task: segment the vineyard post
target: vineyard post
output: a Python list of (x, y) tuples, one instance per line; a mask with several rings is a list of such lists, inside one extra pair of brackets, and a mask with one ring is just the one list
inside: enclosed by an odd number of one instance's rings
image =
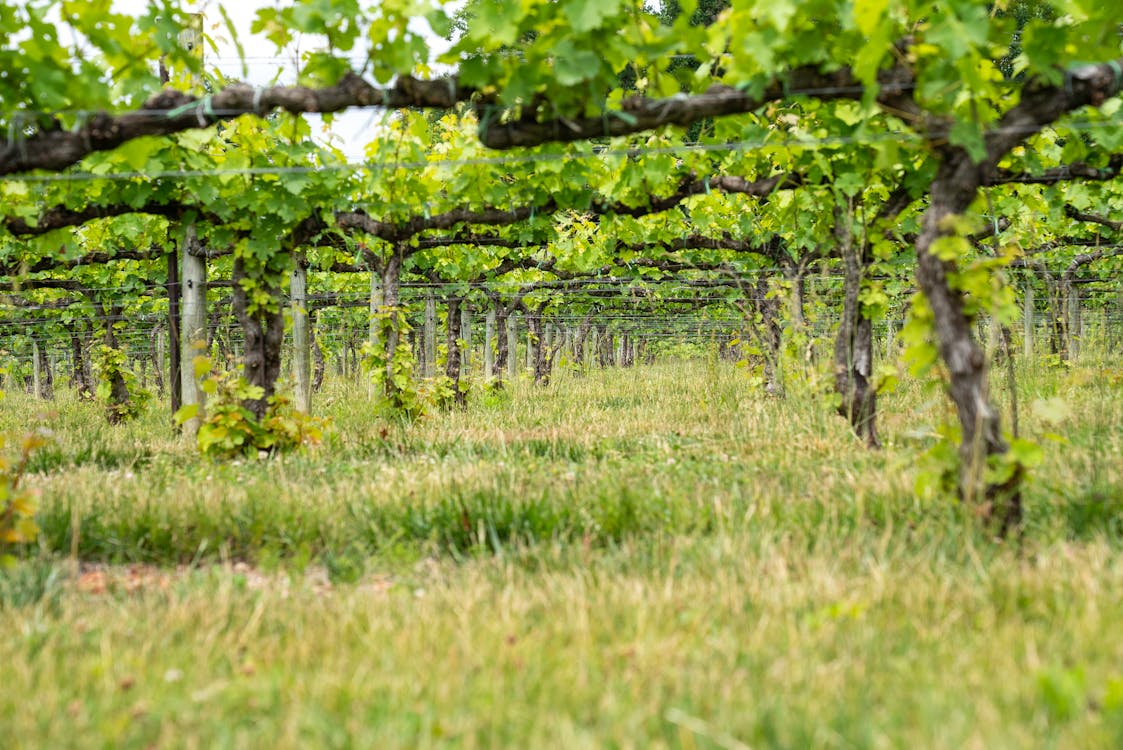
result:
[(44, 383), (44, 399), (53, 400), (54, 396), (54, 373), (56, 369), (56, 357), (55, 353), (44, 348), (40, 353), (42, 365), (44, 369), (45, 376)]
[(1023, 337), (1024, 357), (1027, 362), (1031, 361), (1034, 345), (1035, 318), (1034, 289), (1031, 281), (1027, 281), (1023, 301)]
[[(179, 259), (175, 251), (167, 254), (167, 286), (169, 305), (168, 313), (169, 359), (169, 380), (170, 408), (173, 415), (186, 403), (198, 403), (201, 407), (201, 393), (196, 393), (197, 399), (188, 402), (183, 395), (189, 387), (194, 393), (197, 386), (193, 374), (193, 367), (187, 368), (186, 377), (182, 366), (183, 342), (190, 342), (190, 338), (181, 338), (183, 318), (181, 307), (182, 290), (180, 286)], [(202, 13), (192, 13), (190, 26), (180, 36), (179, 42), (187, 47), (197, 59), (201, 70), (204, 58), (204, 46), (202, 42), (204, 19)], [(194, 238), (194, 226), (188, 228), (182, 253), (186, 260)], [(159, 68), (161, 84), (167, 86), (170, 81), (170, 72), (161, 56)], [(190, 436), (197, 431), (200, 420), (196, 418), (185, 423)], [(191, 75), (192, 88), (201, 88), (199, 76)], [(200, 312), (205, 322), (205, 301)], [(205, 284), (205, 261), (200, 261), (203, 265), (203, 283)], [(204, 285), (202, 292), (205, 300), (205, 289)], [(182, 389), (176, 386), (183, 382)], [(192, 355), (192, 350), (188, 348), (188, 354)]]
[(473, 343), (472, 330), (472, 318), (470, 305), (468, 299), (466, 298), (461, 302), (460, 313), (461, 317), (460, 326), (460, 337), (463, 342), (461, 367), (464, 374), (468, 374), (471, 366), (471, 355)]
[(525, 314), (527, 325), (527, 335), (524, 356), (524, 369), (532, 371), (534, 362), (533, 342), (533, 338), (535, 334), (534, 327), (534, 322), (530, 314)]
[(290, 296), (292, 308), (293, 354), (293, 368), (295, 372), (296, 393), (295, 408), (304, 413), (311, 413), (311, 352), (307, 303), (307, 271), (303, 258), (296, 258), (290, 284)]
[(342, 343), (345, 338), (345, 329), (344, 324), (341, 320), (335, 327), (332, 336), (337, 343), (333, 359), (335, 366), (336, 375), (343, 379), (346, 375), (346, 348)]
[(406, 335), (406, 340), (403, 344), (413, 353), (413, 357), (416, 364), (414, 370), (423, 374), (425, 369), (425, 359), (424, 332), (412, 328)]
[(316, 329), (317, 323), (315, 310), (309, 309), (309, 335), (312, 354), (313, 366), (311, 387), (314, 394), (321, 390), (323, 382), (325, 367), (324, 353)]
[(181, 289), (179, 275), (179, 259), (177, 251), (167, 253), (167, 277), (166, 286), (168, 298), (168, 377), (171, 411), (173, 415), (182, 405), (182, 393), (179, 384), (181, 380), (180, 318), (181, 312)]
[(400, 281), (401, 267), (404, 256), (401, 247), (395, 247), (393, 252), (388, 256), (382, 268), (382, 314), (388, 316), (385, 341), (382, 345), (385, 353), (385, 371), (383, 379), (384, 395), (393, 396), (397, 393), (394, 383), (394, 363), (398, 345), (410, 346), (409, 339), (401, 343), (400, 313)]
[(485, 320), (483, 363), (484, 377), (485, 381), (490, 381), (493, 376), (494, 362), (493, 341), (495, 337), (496, 321), (496, 313), (493, 307), (488, 310)]
[(1066, 328), (1068, 335), (1068, 344), (1067, 348), (1070, 361), (1075, 362), (1079, 357), (1082, 332), (1082, 324), (1079, 294), (1073, 280), (1070, 276), (1064, 280), (1064, 293), (1066, 302), (1068, 322)]
[(36, 399), (42, 399), (42, 377), (40, 361), (40, 347), (37, 339), (34, 335), (31, 337), (32, 345), (33, 377), (33, 391)]
[[(380, 340), (379, 327), (381, 322), (380, 313), (384, 305), (384, 296), (382, 292), (381, 275), (377, 269), (371, 268), (370, 275), (369, 316), (368, 320), (369, 324), (368, 341), (372, 351), (377, 351), (380, 346)], [(368, 384), (368, 395), (372, 398), (374, 397), (375, 381), (371, 378)]]
[[(1111, 316), (1110, 313), (1110, 306), (1106, 300), (1102, 310), (1103, 327), (1105, 332), (1104, 346), (1106, 350), (1112, 350), (1115, 346), (1118, 339), (1117, 334), (1117, 329), (1110, 325)], [(1120, 306), (1118, 307), (1123, 308), (1123, 295), (1119, 295)], [(1123, 312), (1122, 308), (1119, 312)]]
[(435, 374), (436, 362), (436, 301), (432, 292), (427, 292), (425, 299), (424, 332), (422, 352), (424, 361), (423, 366), (423, 377), (431, 377)]
[(508, 353), (507, 360), (508, 372), (509, 378), (514, 379), (518, 371), (517, 359), (518, 327), (517, 319), (513, 311), (508, 317), (507, 322), (507, 347)]
[[(189, 226), (186, 231), (186, 237), (181, 249), (182, 261), (181, 275), (182, 309), (180, 352), (190, 354), (192, 361), (196, 355), (205, 354), (207, 335), (206, 294), (206, 265), (205, 254), (196, 239), (195, 227)], [(197, 405), (201, 408), (203, 404), (203, 394), (195, 377), (193, 364), (180, 368), (181, 402), (182, 406)], [(185, 422), (186, 433), (192, 437), (198, 430), (201, 420), (197, 415)]]
[(158, 323), (153, 333), (151, 349), (153, 358), (154, 378), (158, 391), (163, 395), (164, 389), (163, 373), (166, 363), (166, 340), (160, 333), (160, 327)]

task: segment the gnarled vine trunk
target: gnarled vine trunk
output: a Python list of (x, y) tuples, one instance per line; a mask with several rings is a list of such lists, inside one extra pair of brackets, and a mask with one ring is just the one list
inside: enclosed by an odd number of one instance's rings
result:
[(383, 314), (387, 316), (388, 324), (385, 328), (386, 335), (383, 343), (385, 356), (384, 393), (389, 399), (396, 397), (398, 389), (394, 381), (394, 363), (401, 337), (400, 316), (400, 277), (403, 255), (396, 247), (382, 268), (382, 304)]
[[(106, 414), (106, 418), (109, 424), (119, 424), (126, 420), (131, 401), (131, 397), (123, 374), (120, 369), (112, 368), (108, 375), (110, 390)], [(114, 321), (120, 319), (122, 310), (121, 306), (113, 306), (105, 314), (105, 330), (103, 342), (106, 347), (115, 351), (119, 348), (114, 329)]]
[(238, 256), (234, 262), (232, 297), (234, 313), (242, 328), (244, 337), (243, 364), (243, 375), (250, 384), (262, 388), (263, 394), (260, 398), (247, 400), (244, 405), (260, 420), (266, 413), (269, 398), (274, 395), (276, 382), (281, 370), (281, 352), (284, 336), (284, 324), (283, 307), (278, 289), (269, 289), (274, 302), (271, 309), (260, 309), (250, 313), (248, 307), (246, 293), (239, 281), (245, 277), (244, 261)]
[(869, 261), (867, 243), (855, 244), (848, 224), (848, 216), (836, 208), (835, 215), (835, 235), (839, 251), (844, 263), (844, 294), (842, 311), (834, 348), (834, 364), (835, 388), (841, 399), (839, 414), (847, 419), (855, 433), (871, 448), (880, 448), (876, 428), (876, 393), (871, 383), (873, 358), (872, 323), (862, 312), (859, 298), (862, 280)]
[(748, 313), (745, 317), (746, 326), (758, 345), (761, 352), (762, 366), (766, 392), (773, 395), (782, 396), (784, 391), (783, 384), (780, 378), (780, 362), (783, 330), (780, 320), (780, 299), (770, 294), (769, 278), (761, 273), (754, 285), (748, 289)]
[(37, 384), (36, 397), (43, 400), (52, 400), (54, 396), (54, 378), (50, 360), (45, 346), (36, 344), (34, 348), (33, 355), (36, 359)]
[(602, 368), (611, 367), (615, 365), (615, 355), (613, 343), (614, 336), (606, 325), (600, 326), (596, 336), (598, 366)]
[(621, 354), (620, 361), (621, 367), (632, 367), (634, 363), (633, 337), (628, 333), (623, 333), (621, 343)]
[(509, 316), (510, 310), (497, 298), (493, 298), (492, 303), (495, 316), (495, 356), (493, 368), (493, 382), (492, 387), (499, 389), (503, 388), (509, 364), (510, 351), (508, 337)]
[(462, 362), (461, 341), (461, 326), (462, 322), (461, 309), (462, 300), (454, 296), (448, 300), (447, 315), (446, 365), (445, 373), (451, 382), (454, 396), (454, 401), (457, 406), (466, 407), (467, 403), (467, 392), (461, 388), (461, 366)]
[(576, 369), (583, 369), (585, 364), (585, 352), (587, 342), (590, 332), (593, 329), (592, 320), (594, 312), (590, 312), (585, 315), (580, 324), (573, 342), (573, 360)]
[(807, 324), (806, 317), (806, 280), (807, 268), (804, 263), (797, 263), (788, 259), (781, 262), (781, 269), (785, 279), (790, 286), (789, 301), (792, 328), (797, 331), (805, 330)]
[(545, 339), (545, 335), (541, 308), (532, 308), (524, 305), (524, 313), (529, 330), (528, 341), (535, 385), (546, 386), (549, 382), (553, 357), (548, 355), (548, 345)]
[(940, 354), (950, 374), (950, 394), (956, 406), (963, 436), (960, 448), (960, 491), (964, 499), (981, 503), (986, 514), (997, 514), (1003, 535), (1020, 522), (1022, 513), (1020, 489), (1021, 470), (1018, 466), (1001, 482), (988, 482), (986, 472), (989, 457), (1005, 455), (1009, 448), (1002, 435), (999, 413), (990, 402), (987, 387), (987, 357), (971, 333), (972, 319), (966, 314), (963, 296), (951, 283), (951, 276), (958, 271), (954, 260), (942, 260), (932, 252), (935, 241), (954, 232), (953, 217), (964, 213), (1006, 153), (1065, 114), (1087, 105), (1099, 106), (1123, 88), (1119, 59), (1108, 63), (1079, 66), (1066, 72), (1063, 87), (1034, 80), (1024, 86), (1019, 100), (984, 137), (982, 158), (977, 163), (964, 148), (945, 146), (939, 149), (941, 162), (929, 191), (930, 199), (917, 240), (917, 279), (932, 311)]
[(542, 317), (546, 310), (546, 304), (541, 304), (536, 308), (532, 308), (527, 305), (523, 305), (522, 310), (527, 319), (527, 327), (530, 331), (528, 339), (530, 346), (530, 355), (531, 365), (535, 374), (535, 385), (549, 385), (551, 375), (554, 371), (554, 360), (558, 352), (558, 347), (551, 347), (546, 339), (546, 327)]
[(987, 376), (988, 368), (986, 353), (972, 335), (973, 319), (965, 313), (963, 294), (952, 286), (948, 275), (956, 271), (954, 261), (943, 261), (932, 252), (933, 243), (951, 231), (951, 218), (966, 211), (975, 196), (980, 180), (979, 169), (965, 152), (954, 152), (941, 164), (930, 190), (930, 205), (922, 219), (922, 229), (917, 239), (917, 279), (933, 315), (939, 352), (949, 372), (949, 393), (956, 407), (962, 435), (960, 449), (960, 492), (965, 501), (979, 503), (987, 515), (997, 513), (1001, 532), (1005, 533), (1021, 520), (1020, 471), (1016, 471), (1005, 481), (997, 484), (986, 482), (988, 457), (1007, 453), (1009, 447), (1002, 435), (1000, 413), (990, 401)]
[(311, 340), (313, 364), (312, 385), (313, 392), (318, 392), (321, 390), (325, 374), (326, 363), (323, 349), (317, 334), (315, 314), (310, 312), (309, 323), (309, 331)]
[(85, 355), (86, 348), (83, 343), (77, 324), (73, 323), (68, 326), (71, 347), (72, 369), (72, 383), (80, 399), (93, 399), (93, 388), (88, 361)]

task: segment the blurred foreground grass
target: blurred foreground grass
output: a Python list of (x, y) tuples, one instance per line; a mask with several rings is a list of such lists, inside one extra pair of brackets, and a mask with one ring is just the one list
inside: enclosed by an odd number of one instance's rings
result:
[[(947, 408), (941, 396), (910, 385), (881, 401), (884, 452), (866, 452), (822, 402), (794, 392), (783, 402), (758, 395), (738, 371), (711, 363), (675, 363), (560, 378), (545, 392), (519, 382), (504, 397), (477, 395), (469, 409), (405, 425), (371, 419), (363, 386), (331, 382), (316, 407), (335, 418), (335, 434), (320, 451), (278, 459), (214, 465), (171, 436), (156, 410), (123, 429), (104, 426), (98, 408), (61, 398), (41, 420), (55, 435), (26, 480), (41, 492), (42, 542), (19, 569), (0, 578), (0, 731), (12, 747), (986, 747), (1103, 747), (1123, 745), (1123, 645), (1115, 635), (1123, 615), (1123, 391), (1109, 369), (1090, 367), (1021, 373), (1022, 433), (1043, 442), (1047, 456), (1027, 490), (1027, 526), (1020, 544), (994, 542), (965, 508), (912, 495), (918, 456)], [(0, 408), (0, 431), (27, 429), (43, 406), (12, 393)]]

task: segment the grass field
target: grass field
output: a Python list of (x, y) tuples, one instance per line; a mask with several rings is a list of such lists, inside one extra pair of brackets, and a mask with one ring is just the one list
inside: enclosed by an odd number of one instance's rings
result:
[[(62, 396), (41, 417), (54, 441), (35, 455), (27, 482), (40, 491), (41, 544), (16, 571), (0, 574), (0, 744), (6, 747), (225, 747), (998, 748), (1123, 747), (1123, 379), (1118, 365), (1026, 370), (1019, 383), (1023, 435), (1043, 441), (1047, 456), (1027, 488), (1027, 521), (1020, 542), (994, 542), (966, 507), (913, 495), (919, 456), (948, 407), (941, 396), (909, 385), (881, 401), (884, 451), (868, 453), (823, 403), (794, 394), (782, 401), (758, 395), (739, 369), (700, 361), (559, 377), (547, 391), (519, 382), (502, 398), (477, 394), (469, 409), (403, 426), (369, 418), (363, 386), (330, 381), (316, 408), (334, 417), (334, 433), (316, 453), (216, 465), (168, 433), (162, 411), (118, 429), (104, 425), (98, 408)], [(43, 405), (10, 393), (0, 407), (0, 432), (16, 433), (35, 421)]]

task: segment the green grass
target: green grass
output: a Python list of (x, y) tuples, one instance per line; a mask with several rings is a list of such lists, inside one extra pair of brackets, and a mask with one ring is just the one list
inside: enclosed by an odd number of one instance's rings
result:
[[(1020, 543), (995, 542), (967, 507), (912, 495), (919, 454), (947, 407), (941, 397), (911, 384), (881, 401), (884, 451), (868, 453), (821, 401), (795, 391), (784, 402), (755, 394), (740, 371), (708, 363), (672, 363), (650, 368), (561, 376), (544, 392), (519, 381), (504, 397), (476, 397), (467, 412), (440, 414), (409, 426), (370, 419), (363, 386), (331, 382), (316, 407), (334, 418), (335, 432), (320, 451), (278, 459), (219, 464), (200, 459), (156, 411), (121, 429), (102, 426), (100, 409), (61, 398), (42, 419), (55, 436), (26, 481), (41, 492), (41, 542), (19, 569), (0, 578), (0, 731), (12, 747), (869, 747), (1103, 747), (1123, 745), (1123, 562), (1123, 397), (1119, 364), (1087, 363), (1071, 371), (1032, 367), (1019, 375), (1023, 435), (1043, 441), (1047, 457), (1026, 489), (1027, 523)], [(26, 429), (42, 406), (11, 393), (0, 407), (0, 432)]]

